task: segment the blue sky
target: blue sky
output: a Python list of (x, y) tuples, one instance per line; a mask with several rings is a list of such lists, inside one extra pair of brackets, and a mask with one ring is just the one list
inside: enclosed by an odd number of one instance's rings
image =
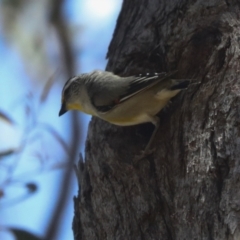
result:
[[(26, 229), (40, 236), (47, 228), (49, 217), (46, 213), (51, 213), (54, 207), (54, 202), (49, 196), (56, 196), (59, 188), (59, 184), (62, 174), (62, 170), (48, 171), (44, 171), (40, 174), (34, 174), (34, 169), (38, 168), (40, 164), (36, 161), (38, 154), (42, 154), (44, 158), (50, 159), (50, 164), (52, 159), (57, 159), (65, 154), (58, 143), (54, 143), (52, 137), (46, 132), (42, 132), (32, 128), (32, 135), (37, 137), (38, 141), (28, 141), (28, 146), (24, 151), (20, 151), (19, 156), (21, 160), (21, 167), (15, 169), (13, 178), (16, 180), (8, 190), (7, 199), (11, 199), (17, 193), (20, 197), (24, 190), (21, 184), (28, 182), (36, 182), (39, 188), (36, 194), (17, 204), (14, 204), (9, 207), (4, 207), (4, 201), (0, 201), (3, 205), (0, 215), (0, 224), (1, 228), (9, 226), (17, 227)], [(96, 69), (105, 69), (106, 62), (105, 58), (108, 46), (112, 37), (117, 17), (121, 7), (122, 0), (81, 0), (68, 0), (65, 4), (65, 15), (69, 23), (70, 27), (79, 27), (79, 32), (73, 44), (76, 49), (77, 65), (78, 67), (77, 72), (87, 72)], [(8, 44), (4, 36), (0, 37), (0, 81), (1, 85), (0, 92), (0, 111), (4, 111), (14, 122), (11, 130), (11, 124), (9, 131), (7, 125), (0, 121), (0, 131), (6, 130), (6, 133), (0, 137), (1, 146), (8, 146), (14, 143), (14, 148), (18, 147), (19, 141), (24, 138), (26, 131), (29, 131), (25, 127), (27, 119), (24, 111), (18, 102), (27, 92), (31, 93), (36, 86), (23, 63), (21, 56), (15, 48)], [(67, 115), (60, 118), (58, 118), (61, 90), (63, 83), (58, 81), (53, 87), (45, 104), (40, 108), (35, 100), (26, 100), (26, 104), (32, 104), (37, 108), (38, 122), (52, 124), (55, 130), (68, 142), (68, 137), (63, 130), (69, 127)], [(57, 240), (73, 239), (72, 231), (71, 227), (73, 214), (73, 196), (77, 194), (77, 183), (74, 175), (72, 181), (71, 195), (69, 195), (69, 205), (65, 212), (65, 216), (62, 221), (61, 231)], [(90, 118), (79, 113), (84, 120), (82, 129), (87, 129), (87, 125)], [(11, 240), (13, 238), (0, 231), (0, 240)], [(56, 151), (43, 153), (44, 147), (50, 144)], [(9, 157), (4, 160), (7, 165), (11, 165), (16, 159)], [(3, 174), (0, 167), (0, 182), (2, 179)], [(81, 51), (77, 50), (81, 45)]]

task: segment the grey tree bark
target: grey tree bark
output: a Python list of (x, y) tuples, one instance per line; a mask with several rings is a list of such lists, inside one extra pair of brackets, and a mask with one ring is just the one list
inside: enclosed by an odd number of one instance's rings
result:
[(107, 69), (121, 75), (128, 75), (146, 72), (155, 72), (178, 70), (177, 78), (191, 78), (195, 83), (176, 97), (170, 107), (160, 113), (161, 124), (154, 142), (155, 152), (136, 164), (131, 161), (145, 146), (153, 130), (151, 123), (132, 127), (118, 127), (94, 118), (90, 123), (86, 148), (85, 162), (81, 161), (79, 165), (81, 187), (75, 200), (75, 213), (73, 225), (75, 239), (110, 239), (145, 239), (178, 240), (199, 239), (240, 240), (240, 103), (240, 81), (239, 77), (240, 67), (240, 2), (232, 0), (197, 0), (193, 1), (181, 0), (124, 0), (112, 41), (109, 47)]

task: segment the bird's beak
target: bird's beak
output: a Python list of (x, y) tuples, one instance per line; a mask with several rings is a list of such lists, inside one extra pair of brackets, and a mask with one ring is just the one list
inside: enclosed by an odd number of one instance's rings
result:
[(66, 108), (66, 104), (64, 103), (63, 102), (61, 108), (59, 112), (59, 116), (61, 116), (67, 112), (69, 110)]

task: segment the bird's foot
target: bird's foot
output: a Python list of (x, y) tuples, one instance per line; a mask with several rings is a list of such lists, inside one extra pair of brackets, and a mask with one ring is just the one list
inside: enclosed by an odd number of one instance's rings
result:
[(135, 156), (133, 159), (133, 164), (137, 164), (139, 161), (152, 154), (155, 150), (155, 148), (151, 149), (141, 151), (141, 152), (140, 154)]

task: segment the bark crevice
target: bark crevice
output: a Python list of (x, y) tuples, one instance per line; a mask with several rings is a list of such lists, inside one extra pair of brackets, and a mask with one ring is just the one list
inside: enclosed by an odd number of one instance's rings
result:
[[(131, 161), (146, 144), (152, 131), (151, 125), (147, 124), (130, 127), (117, 127), (97, 119), (93, 118), (90, 124), (86, 152), (86, 160), (82, 174), (81, 191), (75, 204), (78, 210), (74, 219), (74, 233), (78, 225), (82, 232), (75, 239), (155, 239), (172, 240), (195, 239), (240, 240), (240, 157), (240, 77), (240, 49), (239, 45), (240, 33), (240, 16), (239, 3), (235, 1), (189, 1), (125, 0), (117, 24), (107, 55), (109, 59), (107, 69), (121, 75), (128, 75), (140, 73), (178, 70), (176, 78), (191, 78), (193, 83), (189, 88), (174, 98), (171, 105), (159, 114), (160, 120), (159, 130), (153, 143), (154, 153), (135, 165)], [(84, 191), (91, 195), (91, 201), (84, 198)], [(91, 182), (85, 181), (88, 173)], [(88, 191), (90, 183), (92, 191)]]

